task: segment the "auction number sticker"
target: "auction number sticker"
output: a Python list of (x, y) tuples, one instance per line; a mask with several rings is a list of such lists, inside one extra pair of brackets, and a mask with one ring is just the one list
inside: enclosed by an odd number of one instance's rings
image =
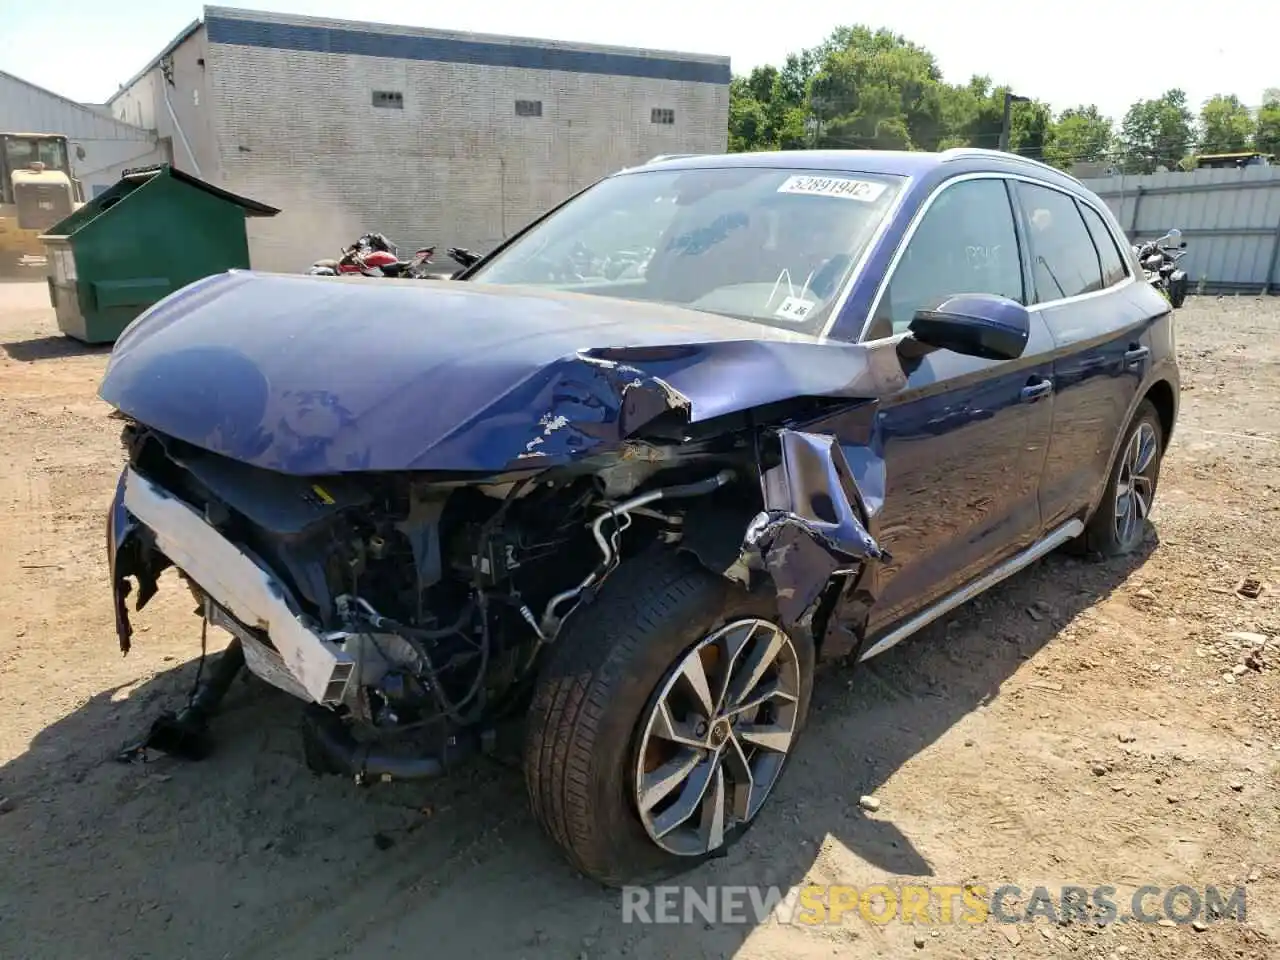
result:
[(793, 296), (787, 296), (775, 312), (775, 316), (781, 319), (796, 322), (804, 322), (815, 307), (817, 302)]
[(807, 175), (792, 175), (777, 189), (778, 193), (803, 194), (850, 199), (865, 202), (873, 202), (881, 196), (885, 189), (884, 184), (849, 178), (835, 177), (822, 177)]

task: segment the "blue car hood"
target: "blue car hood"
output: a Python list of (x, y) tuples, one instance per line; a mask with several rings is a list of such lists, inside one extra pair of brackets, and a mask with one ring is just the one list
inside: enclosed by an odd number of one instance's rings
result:
[(233, 271), (193, 283), (155, 305), (128, 328), (115, 345), (100, 390), (100, 397), (137, 422), (212, 452), (265, 468), (293, 474), (411, 470), (498, 471), (552, 465), (617, 446), (659, 416), (696, 421), (799, 395), (874, 395), (901, 372), (897, 364), (873, 364), (865, 347), (825, 342), (787, 330), (685, 309), (592, 296), (458, 282), (339, 279)]

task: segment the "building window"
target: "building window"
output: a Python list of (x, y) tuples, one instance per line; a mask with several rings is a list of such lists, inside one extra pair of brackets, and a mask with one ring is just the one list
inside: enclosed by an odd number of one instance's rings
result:
[(515, 100), (515, 115), (522, 117), (542, 117), (542, 101), (538, 100)]
[(675, 121), (675, 113), (674, 109), (668, 108), (653, 108), (651, 111), (651, 122), (655, 124), (673, 125)]
[(375, 90), (372, 94), (372, 104), (374, 107), (390, 109), (403, 109), (403, 93), (399, 91), (383, 91)]

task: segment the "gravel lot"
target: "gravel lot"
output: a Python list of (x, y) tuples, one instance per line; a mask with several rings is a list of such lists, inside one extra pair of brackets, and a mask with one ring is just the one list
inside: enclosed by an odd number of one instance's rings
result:
[[(0, 706), (0, 958), (303, 958), (407, 955), (548, 958), (680, 958), (935, 957), (1258, 958), (1280, 956), (1280, 317), (1280, 299), (1193, 299), (1178, 316), (1184, 388), (1182, 420), (1165, 464), (1150, 550), (1132, 561), (1099, 565), (1055, 555), (860, 671), (833, 671), (820, 678), (807, 740), (763, 819), (739, 849), (689, 877), (691, 885), (901, 882), (1113, 886), (1246, 886), (1248, 921), (1187, 925), (873, 925), (853, 916), (837, 927), (622, 924), (619, 898), (573, 875), (528, 816), (519, 773), (486, 759), (445, 782), (369, 788), (308, 774), (298, 750), (295, 703), (254, 681), (234, 690), (219, 726), (220, 752), (203, 764), (113, 762), (113, 753), (164, 708), (179, 705), (191, 682), (200, 636), (187, 593), (168, 584), (144, 614), (129, 658), (116, 650), (104, 564), (102, 514), (121, 460), (116, 426), (94, 394), (106, 357), (57, 335), (42, 284), (0, 284)], [(1242, 599), (1234, 590), (1249, 575), (1266, 585), (1259, 599)], [(868, 793), (881, 801), (874, 814), (858, 807)]]

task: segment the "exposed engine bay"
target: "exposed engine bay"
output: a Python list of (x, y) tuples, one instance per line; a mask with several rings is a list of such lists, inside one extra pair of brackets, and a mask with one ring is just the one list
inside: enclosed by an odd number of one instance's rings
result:
[[(116, 520), (113, 580), (138, 579), (138, 608), (156, 591), (159, 572), (173, 564), (187, 582), (207, 623), (225, 628), (239, 640), (247, 668), (268, 682), (313, 704), (309, 753), (316, 765), (342, 772), (429, 776), (462, 730), (477, 731), (521, 706), (543, 646), (553, 643), (563, 624), (629, 555), (660, 547), (691, 549), (728, 576), (748, 582), (765, 567), (742, 553), (742, 530), (770, 537), (797, 514), (761, 511), (758, 451), (729, 437), (672, 446), (636, 445), (627, 458), (478, 480), (408, 473), (340, 475), (320, 478), (289, 476), (234, 461), (130, 423), (122, 435), (131, 465), (122, 481), (127, 520)], [(124, 606), (128, 583), (116, 596), (122, 647), (127, 650), (130, 630)], [(694, 541), (683, 543), (691, 506), (700, 517)], [(415, 770), (414, 756), (427, 756), (430, 770)], [(261, 576), (260, 586), (248, 588), (245, 576)], [(812, 533), (820, 534), (824, 518), (814, 517)]]

